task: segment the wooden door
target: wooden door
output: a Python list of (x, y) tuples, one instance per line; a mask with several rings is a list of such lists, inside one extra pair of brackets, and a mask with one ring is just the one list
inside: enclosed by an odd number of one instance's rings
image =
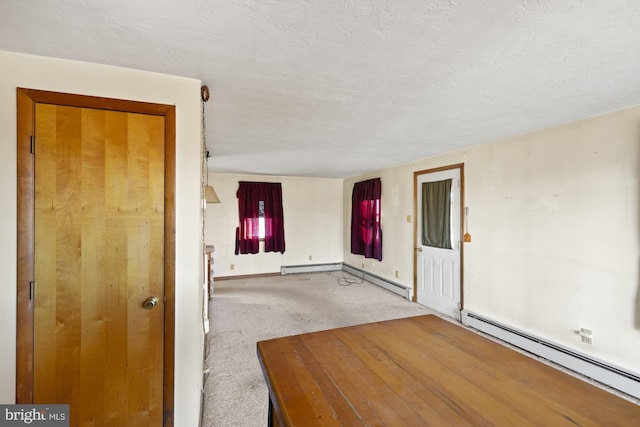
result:
[[(459, 319), (461, 306), (461, 251), (462, 247), (461, 236), (461, 171), (457, 168), (422, 173), (416, 176), (416, 274), (416, 301), (443, 314)], [(423, 243), (421, 238), (423, 219), (426, 214), (422, 209), (422, 185), (435, 181), (451, 180), (451, 188), (448, 197), (450, 217), (448, 223), (451, 247), (447, 248), (434, 247)], [(427, 216), (426, 221), (430, 221)]]
[[(31, 403), (65, 403), (70, 405), (71, 426), (159, 426), (172, 424), (171, 411), (167, 411), (166, 381), (172, 382), (172, 373), (165, 378), (167, 351), (165, 332), (173, 329), (172, 306), (165, 305), (167, 252), (166, 231), (166, 117), (161, 115), (35, 102), (33, 112), (34, 123), (33, 162), (33, 284), (31, 290), (33, 333)], [(157, 298), (157, 305), (144, 307), (148, 298)], [(172, 304), (172, 293), (167, 300)]]

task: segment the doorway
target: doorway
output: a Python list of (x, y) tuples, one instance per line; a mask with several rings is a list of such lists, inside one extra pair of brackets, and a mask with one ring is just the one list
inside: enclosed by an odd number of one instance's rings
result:
[(18, 120), (18, 318), (16, 399), (18, 403), (69, 404), (71, 426), (90, 425), (173, 425), (174, 285), (174, 257), (175, 107), (171, 106), (22, 89), (17, 90)]
[(463, 257), (462, 226), (464, 199), (464, 164), (457, 164), (440, 168), (415, 172), (414, 179), (415, 222), (414, 227), (414, 301), (426, 306), (441, 313), (459, 320), (462, 307), (462, 261)]

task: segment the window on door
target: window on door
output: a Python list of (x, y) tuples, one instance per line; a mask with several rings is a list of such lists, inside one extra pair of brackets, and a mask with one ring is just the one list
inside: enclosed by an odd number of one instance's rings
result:
[(422, 245), (427, 246), (446, 249), (452, 249), (451, 241), (452, 213), (453, 194), (451, 190), (452, 179), (433, 182), (426, 182), (422, 184), (422, 235), (421, 237)]

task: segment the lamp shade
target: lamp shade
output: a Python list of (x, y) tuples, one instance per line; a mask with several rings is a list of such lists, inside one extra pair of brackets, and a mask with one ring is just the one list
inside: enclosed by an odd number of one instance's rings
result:
[(205, 197), (206, 203), (220, 203), (220, 201), (215, 191), (212, 186), (208, 185), (205, 188)]

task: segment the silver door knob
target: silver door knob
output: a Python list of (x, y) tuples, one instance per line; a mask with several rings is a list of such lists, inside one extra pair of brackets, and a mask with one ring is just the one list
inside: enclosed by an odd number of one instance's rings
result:
[(158, 303), (158, 298), (155, 296), (150, 296), (144, 301), (143, 306), (145, 309), (150, 310), (154, 308)]

